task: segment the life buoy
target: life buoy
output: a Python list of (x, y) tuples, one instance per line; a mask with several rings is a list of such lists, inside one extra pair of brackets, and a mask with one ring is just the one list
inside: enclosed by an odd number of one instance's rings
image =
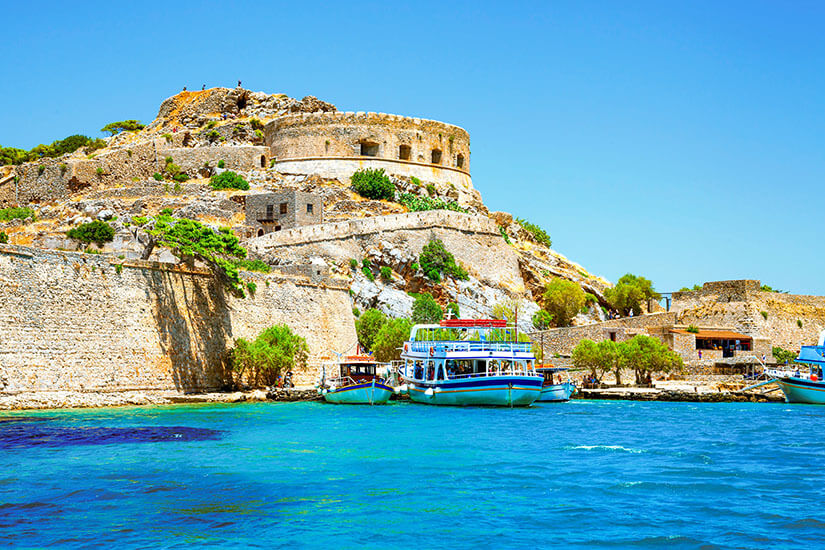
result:
[(811, 381), (818, 381), (818, 376), (816, 374), (812, 374), (810, 377)]
[(431, 347), (429, 351), (429, 354), (431, 357), (434, 356), (434, 351), (435, 353), (434, 347)]
[(409, 349), (409, 347), (407, 343), (405, 343), (404, 346), (404, 350), (406, 353)]

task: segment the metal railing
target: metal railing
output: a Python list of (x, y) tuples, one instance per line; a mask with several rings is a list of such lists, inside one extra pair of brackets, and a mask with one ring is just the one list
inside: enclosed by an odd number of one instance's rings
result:
[(410, 343), (410, 351), (428, 353), (432, 349), (436, 352), (440, 353), (449, 352), (476, 352), (527, 353), (531, 351), (532, 347), (532, 343), (500, 342), (478, 341), (415, 341)]

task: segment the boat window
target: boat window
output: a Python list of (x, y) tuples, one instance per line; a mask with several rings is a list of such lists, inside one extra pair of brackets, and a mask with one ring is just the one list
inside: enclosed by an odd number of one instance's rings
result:
[(439, 362), (437, 368), (436, 376), (435, 380), (443, 380), (445, 379), (444, 370), (444, 366), (443, 362)]
[(434, 378), (435, 370), (434, 365), (432, 361), (428, 361), (425, 363), (426, 367), (426, 379), (432, 381)]

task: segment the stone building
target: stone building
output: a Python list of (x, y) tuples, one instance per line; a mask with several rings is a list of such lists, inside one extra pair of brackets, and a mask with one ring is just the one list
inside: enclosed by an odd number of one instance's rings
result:
[(625, 341), (637, 334), (646, 334), (659, 338), (687, 361), (702, 360), (719, 360), (744, 356), (766, 357), (770, 362), (774, 345), (791, 350), (799, 350), (801, 346), (815, 342), (819, 333), (825, 326), (825, 297), (796, 295), (765, 291), (758, 280), (709, 281), (698, 290), (673, 292), (671, 311), (606, 321), (589, 325), (552, 329), (533, 334), (534, 339), (542, 343), (547, 354), (569, 355), (581, 339)]
[(346, 182), (355, 170), (363, 168), (383, 168), (386, 173), (397, 176), (414, 177), (426, 182), (448, 184), (467, 193), (472, 191), (470, 172), (470, 138), (468, 132), (460, 127), (435, 121), (380, 113), (318, 112), (280, 117), (267, 124), (265, 130), (265, 141), (276, 169), (281, 173), (316, 174)]
[(277, 192), (246, 195), (245, 200), (245, 210), (246, 224), (253, 228), (255, 235), (260, 236), (267, 233), (308, 225), (323, 223), (323, 200), (319, 195), (293, 190), (285, 190)]

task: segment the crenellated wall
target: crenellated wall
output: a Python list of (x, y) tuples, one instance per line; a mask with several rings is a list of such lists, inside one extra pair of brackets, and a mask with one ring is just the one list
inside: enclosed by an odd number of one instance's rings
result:
[[(95, 255), (40, 250), (0, 245), (0, 392), (120, 390), (201, 390), (219, 388), (226, 382), (227, 352), (237, 338), (254, 338), (265, 328), (283, 322), (308, 341), (313, 367), (333, 351), (345, 351), (357, 341), (347, 288), (329, 280), (313, 281), (307, 277), (243, 273), (244, 278), (256, 282), (256, 293), (242, 300), (228, 295), (208, 271), (148, 262), (115, 260)], [(298, 382), (309, 382), (317, 375), (314, 371), (300, 374)]]

